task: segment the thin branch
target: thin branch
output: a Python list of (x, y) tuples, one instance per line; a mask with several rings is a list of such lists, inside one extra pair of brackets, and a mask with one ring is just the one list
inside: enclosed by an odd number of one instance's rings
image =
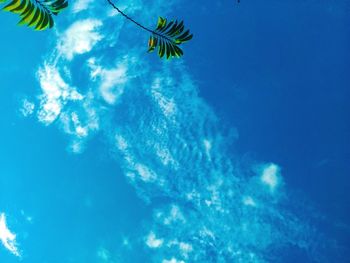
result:
[(148, 28), (147, 28), (130, 17), (118, 8), (111, 0), (107, 0), (108, 3), (116, 10), (127, 19), (135, 24), (141, 28), (151, 33), (167, 40), (171, 42), (173, 42), (173, 40), (164, 35), (161, 34), (155, 31)]

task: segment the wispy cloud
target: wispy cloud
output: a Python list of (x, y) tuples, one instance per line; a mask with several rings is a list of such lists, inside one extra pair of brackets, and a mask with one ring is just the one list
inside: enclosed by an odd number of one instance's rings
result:
[(275, 164), (266, 164), (268, 165), (264, 165), (263, 170), (262, 168), (261, 179), (262, 183), (265, 184), (269, 187), (270, 191), (273, 192), (278, 186), (281, 182), (280, 181), (280, 171), (279, 173), (280, 168)]
[(57, 47), (59, 51), (67, 60), (72, 60), (75, 54), (83, 54), (89, 52), (97, 43), (103, 39), (103, 35), (100, 33), (99, 29), (102, 25), (102, 21), (95, 19), (83, 19), (75, 22), (67, 29), (63, 32), (59, 38)]
[(22, 100), (22, 106), (19, 111), (20, 111), (21, 114), (25, 117), (27, 117), (33, 114), (35, 108), (35, 104), (27, 99), (26, 98)]
[(20, 253), (17, 246), (16, 241), (16, 235), (10, 231), (7, 225), (6, 218), (4, 213), (1, 213), (0, 216), (0, 240), (3, 246), (13, 254), (18, 257), (20, 257)]
[(111, 252), (107, 249), (103, 247), (99, 247), (97, 251), (97, 257), (99, 260), (99, 262), (111, 263), (115, 262), (111, 260)]
[(53, 123), (60, 114), (62, 109), (67, 102), (71, 100), (74, 101), (83, 99), (83, 96), (73, 87), (69, 86), (63, 79), (60, 73), (58, 68), (53, 65), (46, 64), (38, 70), (38, 77), (42, 91), (42, 93), (40, 96), (40, 108), (38, 113), (38, 117), (39, 121), (47, 125)]
[(177, 260), (177, 259), (173, 257), (174, 258), (168, 259), (170, 260), (164, 259), (163, 258), (162, 263), (185, 263), (185, 261), (181, 260)]
[(114, 68), (104, 68), (101, 66), (96, 64), (95, 58), (91, 58), (87, 61), (91, 71), (90, 75), (92, 80), (94, 81), (98, 80), (99, 84), (99, 89), (98, 87), (99, 92), (104, 100), (109, 104), (114, 104), (118, 98), (122, 95), (124, 90), (124, 86), (128, 79), (127, 71), (128, 67), (127, 63), (120, 63)]
[[(39, 121), (47, 125), (57, 123), (59, 128), (72, 139), (70, 149), (74, 152), (81, 152), (86, 140), (99, 131), (109, 143), (110, 147), (129, 182), (134, 186), (140, 197), (150, 202), (160, 197), (165, 197), (168, 203), (154, 210), (154, 217), (144, 234), (143, 243), (149, 250), (155, 262), (205, 262), (209, 257), (214, 262), (265, 262), (267, 251), (271, 252), (269, 259), (273, 258), (286, 247), (298, 248), (311, 255), (320, 248), (314, 241), (319, 236), (312, 226), (303, 222), (303, 216), (285, 208), (295, 201), (281, 198), (286, 192), (278, 165), (269, 163), (260, 165), (260, 169), (254, 169), (253, 165), (244, 171), (236, 167), (239, 157), (231, 155), (227, 147), (231, 134), (223, 131), (216, 115), (208, 105), (197, 93), (198, 88), (190, 73), (181, 62), (173, 61), (167, 64), (160, 62), (156, 65), (140, 49), (138, 33), (129, 33), (135, 38), (127, 44), (120, 37), (120, 30), (129, 29), (120, 18), (101, 13), (98, 4), (89, 13), (94, 12), (96, 17), (71, 22), (57, 39), (58, 52), (53, 52), (38, 70), (41, 92), (37, 114)], [(142, 0), (131, 11), (144, 10), (143, 15), (153, 19), (153, 14), (160, 12), (158, 6), (147, 3), (147, 9)], [(77, 83), (72, 79), (77, 74), (83, 81)], [(101, 249), (100, 258), (110, 257)]]
[(162, 246), (163, 244), (163, 240), (156, 237), (154, 233), (153, 232), (149, 233), (149, 234), (146, 240), (146, 242), (147, 246), (151, 248), (158, 248)]
[(88, 9), (88, 8), (93, 2), (93, 0), (78, 0), (73, 3), (72, 11), (73, 13), (77, 13), (82, 11)]

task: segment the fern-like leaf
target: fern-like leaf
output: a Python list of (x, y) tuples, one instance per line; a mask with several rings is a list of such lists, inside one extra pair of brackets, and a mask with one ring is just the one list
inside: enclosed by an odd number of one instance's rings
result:
[[(57, 15), (64, 9), (68, 6), (68, 0), (10, 0), (12, 1), (2, 8), (3, 10), (11, 12), (19, 15), (21, 19), (18, 24), (21, 25), (26, 25), (32, 27), (36, 30), (44, 30), (48, 28), (52, 28), (54, 24), (53, 15)], [(7, 0), (0, 0), (0, 2), (7, 2)]]
[(152, 33), (149, 39), (148, 46), (149, 47), (148, 52), (153, 52), (158, 46), (158, 54), (160, 58), (166, 57), (167, 59), (175, 57), (180, 58), (183, 54), (183, 50), (178, 46), (192, 39), (193, 36), (188, 29), (185, 32), (184, 22), (172, 21), (171, 20), (168, 24), (166, 19), (162, 17), (159, 17), (158, 22), (156, 28)]

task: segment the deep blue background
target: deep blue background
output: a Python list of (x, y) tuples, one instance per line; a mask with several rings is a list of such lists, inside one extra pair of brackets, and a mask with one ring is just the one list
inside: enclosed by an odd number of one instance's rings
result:
[[(341, 226), (328, 230), (345, 244), (350, 244), (350, 230), (342, 224), (350, 222), (350, 122), (350, 47), (350, 4), (346, 1), (242, 1), (238, 4), (226, 2), (212, 8), (212, 16), (208, 16), (207, 11), (200, 12), (193, 26), (198, 32), (194, 41), (201, 44), (187, 54), (187, 59), (192, 61), (191, 70), (199, 82), (201, 95), (215, 108), (215, 112), (226, 122), (237, 128), (240, 137), (232, 147), (235, 152), (241, 154), (242, 159), (270, 161), (278, 163), (282, 168), (283, 176), (291, 189), (312, 200), (320, 211), (330, 219), (330, 225)], [(201, 35), (204, 26), (207, 32)], [(203, 76), (210, 72), (210, 78)]]
[[(201, 95), (213, 106), (223, 121), (230, 123), (238, 129), (239, 137), (236, 143), (240, 153), (245, 153), (256, 159), (275, 162), (281, 165), (286, 182), (293, 187), (300, 188), (316, 202), (320, 204), (326, 213), (347, 221), (349, 220), (350, 152), (350, 108), (349, 104), (350, 94), (350, 31), (349, 4), (344, 1), (274, 1), (241, 1), (240, 5), (226, 3), (214, 9), (212, 17), (208, 17), (205, 11), (196, 21), (194, 27), (198, 32), (194, 41), (201, 44), (187, 54), (187, 59), (193, 63), (189, 66), (200, 84)], [(211, 77), (204, 78), (204, 74), (209, 72)], [(205, 26), (207, 34), (200, 34)]]
[[(245, 158), (263, 161), (271, 161), (280, 165), (285, 179), (291, 190), (299, 191), (311, 200), (332, 223), (341, 225), (349, 222), (350, 177), (350, 90), (350, 9), (347, 1), (254, 1), (242, 0), (239, 5), (234, 1), (215, 3), (190, 2), (186, 7), (175, 7), (174, 16), (180, 13), (195, 34), (195, 38), (186, 48), (185, 62), (199, 87), (201, 96), (208, 102), (226, 125), (237, 128), (240, 137), (232, 146), (232, 152)], [(54, 245), (59, 243), (62, 249), (73, 249), (71, 244), (78, 244), (79, 240), (67, 239), (54, 225), (46, 224), (45, 215), (53, 215), (69, 229), (80, 229), (88, 240), (95, 235), (110, 236), (109, 230), (114, 228), (116, 239), (120, 240), (124, 234), (135, 231), (133, 223), (149, 216), (149, 210), (121, 175), (117, 164), (101, 153), (106, 149), (103, 141), (97, 140), (88, 146), (86, 152), (78, 157), (65, 152), (67, 141), (61, 133), (53, 128), (46, 129), (29, 119), (23, 119), (18, 112), (20, 99), (26, 94), (36, 94), (39, 88), (34, 74), (51, 42), (47, 35), (14, 26), (18, 18), (1, 12), (1, 34), (0, 48), (2, 52), (0, 64), (0, 209), (18, 216), (18, 210), (31, 211), (34, 220), (41, 218), (42, 233), (31, 232), (31, 236), (51, 236), (44, 244), (39, 241), (31, 245), (36, 249), (56, 252)], [(83, 205), (87, 198), (91, 198), (96, 207), (102, 207), (98, 215), (85, 209), (80, 211), (75, 208)], [(342, 227), (332, 233), (348, 244), (349, 229)], [(91, 232), (93, 225), (80, 226), (86, 218), (93, 219), (88, 221), (103, 226), (98, 234)], [(1, 248), (0, 262), (10, 262), (15, 259)], [(68, 215), (63, 215), (53, 208), (62, 205)], [(44, 262), (38, 254), (32, 262)], [(121, 213), (112, 212), (116, 203)], [(19, 34), (26, 42), (19, 42)], [(23, 229), (31, 228), (29, 222)], [(65, 190), (69, 184), (70, 191)], [(84, 170), (83, 181), (81, 174)]]

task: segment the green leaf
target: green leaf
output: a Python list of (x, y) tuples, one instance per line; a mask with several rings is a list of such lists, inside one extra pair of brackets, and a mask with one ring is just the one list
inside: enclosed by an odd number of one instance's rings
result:
[(190, 33), (190, 31), (188, 30), (186, 31), (176, 38), (176, 41), (179, 41), (181, 43), (183, 39), (187, 37)]
[(18, 6), (10, 10), (11, 12), (16, 13), (21, 13), (25, 8), (27, 4), (27, 1), (22, 1)]
[(167, 22), (168, 21), (164, 18), (160, 17), (159, 16), (156, 30), (159, 30), (165, 27)]
[(167, 42), (166, 45), (166, 58), (169, 59), (171, 55), (171, 50), (169, 42)]
[(148, 52), (153, 52), (157, 45), (158, 40), (159, 39), (153, 36), (150, 36), (149, 42), (148, 45), (149, 47)]
[(182, 56), (183, 52), (179, 45), (190, 40), (193, 36), (189, 30), (183, 31), (185, 30), (184, 21), (177, 22), (179, 21), (170, 21), (168, 24), (166, 18), (159, 17), (158, 19), (157, 26), (153, 33), (150, 37), (148, 45), (149, 48), (147, 52), (151, 52), (158, 47), (158, 56), (161, 58), (165, 57), (167, 59), (174, 58), (174, 57), (178, 58)]
[(191, 35), (189, 35), (181, 40), (181, 43), (183, 43), (192, 39), (193, 37), (192, 33)]
[(21, 4), (21, 0), (14, 0), (12, 1), (7, 5), (4, 7), (3, 6), (3, 10), (7, 11), (11, 11), (11, 10), (16, 8), (17, 7)]
[[(26, 25), (35, 29), (36, 30), (44, 30), (53, 27), (54, 23), (52, 16), (60, 13), (64, 9), (68, 6), (68, 0), (13, 0), (9, 3), (3, 7), (3, 10), (13, 13), (18, 14), (20, 18), (19, 25)], [(0, 0), (0, 3), (9, 2), (6, 0)]]
[(173, 33), (174, 33), (178, 24), (178, 23), (179, 22), (175, 21), (171, 28), (166, 32), (164, 33), (168, 36), (169, 36)]
[(168, 23), (168, 25), (162, 29), (158, 31), (160, 32), (164, 32), (170, 28), (174, 22), (175, 21), (170, 21), (172, 22)]
[(183, 55), (183, 51), (181, 50), (182, 49), (177, 46), (174, 46), (174, 49), (177, 57), (181, 57)]
[(184, 27), (184, 24), (182, 20), (172, 31), (174, 31), (170, 34), (168, 35), (171, 37), (173, 37), (179, 34), (183, 31)]
[(158, 54), (160, 57), (161, 58), (164, 56), (166, 47), (165, 45), (165, 41), (161, 39), (160, 38), (159, 50)]

